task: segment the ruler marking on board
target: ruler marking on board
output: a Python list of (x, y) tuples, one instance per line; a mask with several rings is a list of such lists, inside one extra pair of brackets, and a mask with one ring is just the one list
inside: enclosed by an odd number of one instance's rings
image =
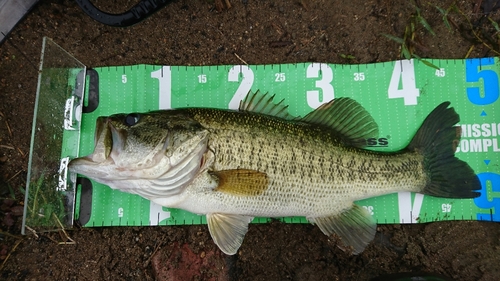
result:
[[(488, 86), (489, 81), (465, 82), (465, 69), (479, 62), (478, 70), (493, 70), (498, 75), (498, 64), (485, 65), (492, 59), (466, 62), (465, 60), (427, 60), (433, 64), (446, 69), (446, 77), (464, 77), (464, 80), (449, 81), (432, 74), (436, 70), (415, 59), (413, 65), (417, 82), (416, 87), (420, 87), (421, 95), (416, 97), (417, 105), (405, 105), (401, 98), (387, 99), (387, 93), (392, 72), (395, 64), (403, 65), (403, 61), (353, 65), (313, 63), (278, 64), (264, 65), (248, 65), (255, 78), (250, 88), (264, 91), (266, 87), (272, 89), (288, 102), (296, 102), (289, 107), (304, 114), (311, 110), (306, 101), (306, 91), (318, 90), (322, 97), (325, 89), (315, 87), (315, 83), (324, 76), (328, 68), (336, 72), (330, 84), (335, 90), (335, 97), (354, 96), (359, 102), (372, 108), (371, 112), (378, 122), (382, 120), (381, 135), (390, 135), (388, 150), (396, 145), (404, 146), (406, 141), (417, 128), (418, 123), (410, 128), (402, 128), (404, 137), (398, 135), (399, 129), (384, 123), (383, 119), (389, 116), (395, 116), (389, 119), (399, 119), (411, 117), (415, 123), (421, 122), (427, 113), (441, 101), (449, 99), (463, 117), (464, 124), (487, 123), (499, 123), (500, 116), (494, 114), (499, 111), (492, 104), (487, 110), (488, 116), (483, 117), (488, 122), (473, 116), (479, 116), (479, 106), (475, 107), (467, 98), (466, 89), (473, 86), (482, 89)], [(102, 72), (107, 70), (110, 74), (100, 82), (104, 93), (112, 93), (117, 81), (109, 81), (104, 79), (111, 79), (113, 72), (126, 73), (130, 76), (128, 88), (136, 89), (133, 83), (145, 83), (144, 90), (148, 91), (148, 83), (158, 83), (158, 79), (145, 80), (150, 72), (160, 71), (162, 78), (166, 75), (165, 71), (169, 70), (171, 77), (168, 83), (170, 101), (169, 108), (183, 104), (184, 100), (198, 105), (209, 101), (213, 107), (224, 108), (234, 93), (227, 93), (242, 83), (244, 65), (190, 66), (152, 66), (144, 65), (144, 77), (137, 77), (139, 66), (95, 68)], [(444, 213), (441, 205), (447, 202), (433, 199), (428, 202), (425, 196), (421, 215), (414, 219), (412, 210), (405, 221), (410, 223), (458, 219), (480, 219), (479, 213), (486, 220), (495, 220), (494, 211), (500, 212), (500, 208), (491, 207), (482, 209), (476, 206), (473, 200), (454, 205), (451, 211)], [(374, 215), (377, 222), (386, 223), (400, 223), (396, 200), (390, 196), (380, 201), (361, 200), (364, 207), (365, 202), (380, 202), (375, 205)], [(483, 159), (498, 159), (498, 154), (475, 153), (469, 152), (457, 152), (457, 157), (464, 159), (471, 164), (477, 173), (486, 172), (499, 173), (498, 167), (484, 166)], [(171, 218), (159, 221), (163, 225), (176, 225), (205, 223), (202, 217), (173, 209), (169, 209), (173, 214)], [(209, 76), (203, 87), (203, 93), (192, 92), (195, 86), (191, 79), (197, 79), (189, 76), (201, 74)], [(147, 225), (152, 223), (137, 216), (120, 219), (117, 224), (124, 225)], [(94, 211), (93, 217), (87, 226), (95, 226), (97, 221), (101, 221), (103, 226), (107, 224), (116, 224), (118, 220), (100, 218)], [(228, 82), (227, 74), (233, 66), (238, 68), (239, 82)], [(306, 69), (311, 66), (317, 67), (322, 71), (317, 78), (306, 78)], [(367, 72), (364, 81), (353, 81), (352, 71)], [(286, 80), (279, 83), (275, 82), (275, 71), (286, 74)], [(105, 115), (109, 112), (117, 112), (123, 109), (109, 107), (98, 112), (99, 115)], [(281, 218), (280, 220), (292, 223), (301, 223), (306, 221), (302, 218)], [(116, 191), (109, 191), (111, 198), (122, 198)], [(409, 72), (401, 67), (399, 80)], [(143, 94), (130, 91), (123, 94), (139, 96)], [(128, 199), (124, 202), (140, 202), (145, 199)], [(179, 89), (188, 91), (190, 96), (182, 96)], [(102, 213), (107, 213), (106, 206), (98, 206), (98, 210), (103, 209)], [(446, 88), (455, 89), (456, 93), (446, 93)], [(473, 141), (471, 136), (461, 138), (465, 141)], [(266, 222), (267, 218), (258, 218), (256, 222)], [(359, 93), (349, 92), (350, 88), (356, 89)], [(213, 97), (224, 92), (226, 96)], [(442, 96), (437, 97), (434, 93), (438, 91)], [(367, 100), (377, 102), (368, 105)], [(155, 108), (146, 102), (147, 108)], [(424, 78), (430, 81), (423, 85)], [(86, 131), (85, 134), (93, 134), (93, 131)], [(85, 119), (89, 124), (94, 121)], [(173, 90), (177, 96), (171, 96)], [(107, 205), (101, 201), (98, 205)], [(142, 111), (141, 107), (133, 110)], [(100, 185), (93, 190), (101, 189)], [(109, 97), (110, 102), (115, 97)]]

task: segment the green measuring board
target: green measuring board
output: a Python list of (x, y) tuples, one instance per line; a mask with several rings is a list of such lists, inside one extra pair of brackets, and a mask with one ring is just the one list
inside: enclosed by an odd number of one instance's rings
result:
[[(478, 175), (482, 184), (481, 196), (475, 199), (445, 199), (404, 192), (364, 200), (356, 202), (370, 211), (379, 223), (413, 223), (446, 220), (477, 220), (500, 221), (500, 194), (499, 141), (500, 127), (499, 76), (500, 70), (498, 58), (484, 58), (463, 60), (427, 60), (440, 69), (433, 68), (417, 60), (407, 60), (361, 65), (345, 65), (321, 63), (308, 63), (265, 65), (177, 66), (140, 65), (104, 67), (95, 68), (88, 76), (84, 112), (81, 118), (80, 145), (79, 155), (88, 155), (93, 151), (95, 123), (96, 117), (118, 113), (143, 112), (161, 109), (188, 107), (237, 108), (239, 103), (251, 89), (276, 94), (276, 100), (284, 99), (292, 115), (304, 116), (318, 106), (337, 97), (350, 97), (358, 101), (372, 114), (380, 128), (379, 138), (366, 140), (370, 150), (393, 151), (405, 148), (427, 115), (441, 102), (449, 100), (461, 117), (462, 137), (456, 156), (469, 163)], [(76, 202), (76, 217), (85, 227), (102, 226), (174, 225), (206, 223), (205, 217), (180, 210), (162, 207), (138, 196), (114, 190), (87, 179), (79, 179)], [(305, 218), (283, 218), (284, 222), (299, 223), (306, 222)], [(267, 222), (268, 218), (256, 218), (253, 222)]]

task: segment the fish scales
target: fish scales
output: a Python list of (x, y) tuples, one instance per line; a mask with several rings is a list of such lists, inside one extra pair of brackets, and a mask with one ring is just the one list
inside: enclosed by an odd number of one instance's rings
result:
[(239, 112), (204, 109), (187, 109), (191, 116), (210, 132), (208, 145), (215, 155), (213, 170), (247, 169), (265, 172), (269, 178), (269, 186), (262, 194), (243, 198), (239, 195), (225, 194), (213, 194), (215, 200), (224, 202), (241, 201), (233, 210), (223, 210), (245, 214), (252, 214), (260, 216), (323, 216), (349, 207), (352, 201), (396, 191), (418, 191), (429, 181), (423, 169), (423, 157), (415, 153), (407, 153), (399, 155), (374, 153), (364, 150), (343, 146), (335, 136), (324, 131), (299, 122), (291, 122), (255, 114), (243, 114)]
[(445, 102), (437, 106), (426, 118), (406, 148), (394, 153), (375, 152), (363, 149), (368, 139), (378, 136), (378, 126), (369, 113), (357, 102), (349, 98), (338, 98), (322, 105), (301, 119), (291, 116), (283, 102), (273, 103), (273, 96), (251, 92), (240, 105), (240, 111), (190, 108), (142, 113), (120, 114), (98, 118), (96, 122), (95, 147), (93, 154), (72, 160), (69, 164), (70, 171), (82, 174), (115, 189), (140, 195), (160, 205), (206, 215), (208, 228), (215, 243), (225, 254), (236, 254), (252, 220), (255, 216), (272, 217), (304, 216), (327, 236), (336, 235), (340, 238), (338, 246), (355, 254), (359, 253), (372, 241), (376, 231), (376, 222), (369, 212), (353, 202), (357, 200), (400, 191), (412, 191), (435, 196), (451, 198), (473, 198), (478, 196), (481, 185), (473, 170), (454, 155), (460, 136), (458, 114)]

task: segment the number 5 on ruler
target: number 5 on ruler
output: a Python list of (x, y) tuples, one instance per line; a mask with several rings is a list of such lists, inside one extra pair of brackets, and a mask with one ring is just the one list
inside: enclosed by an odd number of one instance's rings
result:
[[(404, 105), (417, 105), (417, 97), (419, 97), (419, 89), (416, 88), (415, 70), (413, 60), (402, 60), (395, 62), (393, 71), (389, 85), (388, 90), (388, 99), (403, 98), (404, 100)], [(401, 88), (399, 87), (401, 80)]]
[(231, 109), (238, 109), (240, 101), (244, 99), (251, 89), (254, 79), (254, 74), (252, 70), (248, 66), (244, 65), (237, 65), (232, 67), (229, 71), (228, 76), (228, 81), (233, 82), (239, 82), (240, 72), (242, 75), (242, 80), (233, 97), (229, 103), (228, 108)]
[(479, 82), (482, 80), (483, 93), (481, 93), (479, 85), (472, 85), (467, 87), (467, 94), (468, 98), (473, 104), (480, 105), (486, 105), (491, 104), (498, 100), (499, 96), (499, 79), (496, 71), (491, 69), (482, 69), (483, 66), (495, 65), (494, 59), (490, 58), (483, 58), (481, 59), (470, 59), (466, 60), (466, 82), (469, 83)]

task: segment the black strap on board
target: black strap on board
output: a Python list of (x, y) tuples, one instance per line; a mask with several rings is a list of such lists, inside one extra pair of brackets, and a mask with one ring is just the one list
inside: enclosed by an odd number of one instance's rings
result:
[(99, 75), (97, 71), (93, 69), (87, 69), (86, 74), (88, 78), (89, 82), (88, 87), (89, 85), (87, 101), (87, 105), (84, 105), (82, 111), (84, 113), (90, 113), (94, 111), (98, 107), (99, 103)]
[(80, 187), (80, 205), (78, 217), (78, 223), (83, 226), (87, 224), (90, 220), (92, 212), (92, 200), (93, 186), (91, 181), (87, 178), (81, 177), (77, 177), (77, 183)]
[(146, 18), (150, 16), (162, 8), (173, 0), (143, 0), (129, 10), (123, 13), (119, 14), (113, 14), (107, 13), (102, 11), (92, 4), (90, 0), (76, 0), (77, 3), (85, 13), (95, 20), (99, 22), (110, 26), (119, 27), (127, 27), (138, 23)]

